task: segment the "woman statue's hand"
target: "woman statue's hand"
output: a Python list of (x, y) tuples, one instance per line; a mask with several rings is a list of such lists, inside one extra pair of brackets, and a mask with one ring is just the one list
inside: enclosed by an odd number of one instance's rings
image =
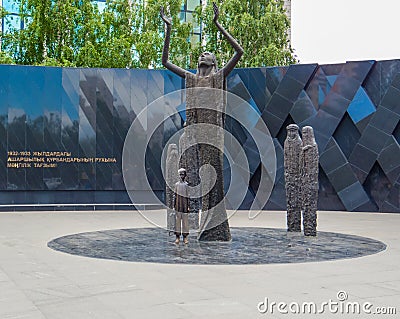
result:
[(219, 15), (219, 9), (215, 2), (213, 2), (214, 17), (213, 20), (215, 23), (218, 19)]
[(165, 23), (166, 25), (170, 26), (172, 22), (172, 19), (169, 17), (167, 17), (164, 11), (164, 7), (161, 6), (160, 9), (160, 15), (162, 19)]

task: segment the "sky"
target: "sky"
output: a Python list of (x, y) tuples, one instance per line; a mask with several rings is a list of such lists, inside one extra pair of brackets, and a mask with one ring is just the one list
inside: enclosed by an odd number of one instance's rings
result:
[(301, 63), (316, 63), (323, 64), (340, 63), (348, 61), (400, 59), (400, 0), (292, 0), (292, 46)]

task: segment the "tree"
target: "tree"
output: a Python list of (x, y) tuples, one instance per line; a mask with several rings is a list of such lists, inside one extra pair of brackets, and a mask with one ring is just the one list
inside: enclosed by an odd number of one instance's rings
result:
[(147, 67), (158, 68), (162, 67), (161, 62), (161, 57), (163, 42), (164, 24), (160, 17), (160, 7), (163, 6), (167, 10), (173, 21), (171, 48), (170, 60), (184, 67), (189, 67), (190, 43), (188, 42), (193, 26), (189, 23), (179, 21), (179, 16), (182, 0), (149, 0), (143, 5), (139, 5), (137, 12), (137, 16), (136, 25), (133, 25), (133, 29), (134, 49), (137, 55), (137, 67)]
[(13, 56), (13, 57), (18, 64), (30, 64), (59, 65), (74, 66), (80, 51), (85, 44), (95, 40), (95, 33), (96, 25), (100, 23), (99, 19), (99, 13), (95, 9), (90, 0), (15, 0), (19, 7), (20, 18), (24, 23), (24, 29), (14, 29), (7, 33), (2, 35), (3, 43), (3, 49)]
[(7, 52), (4, 52), (0, 51), (0, 64), (13, 64), (16, 62), (11, 58), (13, 57), (9, 56)]
[[(159, 16), (160, 6), (166, 6), (174, 19), (174, 40), (171, 56), (172, 60), (184, 66), (188, 66), (188, 60), (190, 45), (187, 40), (191, 33), (192, 26), (188, 23), (181, 23), (179, 19), (181, 0), (163, 1), (152, 0), (146, 1), (124, 0), (107, 0), (104, 11), (100, 12), (95, 4), (88, 0), (16, 0), (19, 7), (20, 15), (25, 24), (25, 28), (21, 30), (12, 30), (6, 34), (1, 35), (3, 49), (13, 57), (18, 64), (30, 64), (91, 67), (118, 67), (161, 68), (161, 53), (163, 41), (163, 24)], [(5, 60), (2, 55), (0, 61)]]
[[(3, 51), (0, 55), (0, 63), (8, 63), (63, 66), (93, 67), (144, 68), (161, 68), (161, 56), (163, 44), (164, 25), (159, 15), (161, 5), (165, 8), (168, 15), (172, 17), (172, 33), (170, 51), (170, 61), (185, 68), (196, 67), (198, 57), (201, 51), (206, 50), (216, 53), (219, 63), (226, 63), (233, 53), (229, 45), (216, 30), (212, 21), (212, 0), (205, 8), (197, 7), (197, 17), (203, 24), (203, 31), (207, 44), (188, 42), (194, 26), (190, 23), (181, 22), (179, 17), (182, 0), (107, 0), (105, 9), (101, 12), (91, 0), (14, 0), (20, 9), (20, 16), (26, 28), (20, 30), (12, 30), (0, 35)], [(245, 51), (239, 66), (244, 67), (274, 65), (285, 65), (295, 62), (287, 40), (288, 20), (284, 12), (282, 1), (276, 0), (253, 1), (233, 0), (220, 0), (219, 5), (221, 13), (220, 21), (234, 37), (238, 39)], [(0, 10), (1, 15), (8, 14), (4, 10)]]
[[(226, 0), (217, 2), (221, 13), (219, 19), (221, 24), (224, 25), (232, 36), (236, 38), (243, 48), (245, 53), (239, 63), (238, 67), (258, 67), (263, 66), (286, 65), (296, 62), (288, 40), (288, 31), (290, 24), (283, 7), (283, 1), (279, 0)], [(206, 44), (200, 44), (195, 48), (198, 54), (202, 51), (207, 50), (216, 54), (218, 62), (222, 64), (226, 63), (233, 54), (232, 48), (228, 44), (217, 31), (212, 20), (213, 16), (212, 2), (210, 0), (206, 6), (197, 8), (196, 13), (198, 20), (203, 23), (203, 34)], [(192, 61), (192, 67), (195, 66), (196, 61)]]
[[(15, 63), (14, 59), (10, 56), (8, 52), (5, 52), (0, 50), (0, 64), (13, 64)], [(2, 7), (0, 5), (0, 19), (2, 19), (7, 16), (8, 12)], [(3, 36), (2, 30), (0, 28), (0, 45), (2, 44)]]

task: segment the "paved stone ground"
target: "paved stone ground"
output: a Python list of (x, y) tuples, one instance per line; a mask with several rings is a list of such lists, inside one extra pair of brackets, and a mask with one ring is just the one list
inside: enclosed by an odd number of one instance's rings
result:
[[(318, 216), (318, 230), (367, 237), (381, 241), (387, 245), (386, 250), (363, 257), (330, 261), (283, 264), (230, 265), (205, 265), (165, 264), (146, 262), (129, 262), (90, 258), (67, 254), (50, 249), (47, 245), (53, 239), (78, 233), (151, 227), (138, 213), (125, 212), (70, 212), (0, 213), (0, 318), (58, 319), (115, 318), (228, 318), (232, 319), (259, 318), (398, 318), (400, 311), (400, 235), (398, 231), (400, 214), (347, 213), (343, 212), (320, 212)], [(372, 303), (371, 311), (376, 312), (378, 307), (395, 307), (398, 315), (348, 315), (329, 312), (327, 308), (323, 314), (280, 314), (276, 307), (271, 311), (261, 314), (256, 307), (267, 298), (270, 304), (274, 302), (296, 303), (313, 302), (320, 305), (331, 300), (338, 302), (337, 295), (341, 291), (340, 296), (347, 295), (347, 301), (361, 304)], [(282, 212), (265, 212), (253, 220), (249, 220), (246, 213), (241, 212), (234, 215), (230, 221), (232, 227), (256, 227), (282, 229), (286, 223), (286, 214)], [(150, 246), (156, 245), (156, 240), (151, 236), (144, 241)]]
[[(300, 233), (288, 233), (283, 229), (277, 229), (253, 227), (243, 227), (239, 228), (231, 228), (232, 242), (202, 242), (192, 238), (189, 245), (177, 245), (173, 244), (175, 236), (170, 237), (165, 230), (157, 228), (148, 228), (109, 230), (76, 234), (58, 238), (50, 242), (48, 246), (53, 249), (70, 254), (105, 259), (128, 261), (181, 264), (201, 264), (210, 265), (215, 264), (230, 265), (285, 263), (299, 263), (359, 257), (376, 253), (385, 249), (386, 245), (379, 241), (363, 237), (327, 232), (319, 232), (317, 237), (306, 237)], [(152, 237), (152, 245), (148, 245), (148, 239)]]

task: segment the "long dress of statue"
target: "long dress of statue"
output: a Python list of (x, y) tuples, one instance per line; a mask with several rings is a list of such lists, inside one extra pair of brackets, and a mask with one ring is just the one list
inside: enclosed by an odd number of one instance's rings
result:
[(303, 144), (300, 163), (302, 179), (302, 192), (303, 220), (304, 236), (316, 236), (317, 232), (317, 212), (318, 194), (319, 184), (318, 180), (319, 158), (318, 148), (314, 137), (313, 128), (310, 126), (306, 126), (302, 128)]
[(300, 196), (301, 192), (300, 158), (302, 149), (302, 141), (299, 135), (299, 127), (295, 124), (291, 124), (287, 126), (287, 137), (284, 143), (284, 171), (286, 195), (287, 211), (287, 230), (290, 232), (301, 232), (301, 200)]
[[(191, 145), (196, 141), (193, 141), (189, 130), (186, 129), (186, 122), (185, 124), (185, 131), (181, 136), (179, 140), (179, 159), (178, 157), (179, 167), (186, 168), (187, 176), (191, 182), (190, 186), (197, 185), (199, 182), (199, 177), (197, 172), (194, 168), (198, 168), (198, 147), (194, 146), (194, 149), (190, 149), (190, 145)], [(189, 193), (189, 210), (189, 225), (190, 229), (197, 230), (199, 229), (199, 216), (200, 204), (199, 195), (196, 196), (196, 190), (190, 188)]]
[[(209, 52), (205, 52), (200, 55), (196, 75), (180, 67), (173, 64), (169, 61), (169, 48), (171, 28), (171, 19), (164, 14), (164, 9), (161, 7), (161, 16), (166, 25), (166, 33), (162, 58), (162, 62), (165, 67), (186, 80), (187, 95), (186, 98), (186, 119), (187, 126), (185, 130), (190, 130), (191, 125), (203, 123), (224, 127), (224, 115), (225, 107), (224, 94), (220, 94), (212, 98), (206, 94), (201, 95), (201, 91), (196, 88), (209, 88), (216, 89), (223, 92), (226, 86), (225, 81), (227, 76), (234, 68), (243, 54), (243, 50), (234, 38), (218, 23), (219, 10), (214, 2), (214, 23), (218, 29), (235, 50), (235, 54), (222, 69), (218, 69), (215, 55)], [(201, 198), (201, 207), (203, 213), (214, 211), (203, 219), (207, 221), (200, 226), (199, 240), (210, 241), (229, 241), (231, 238), (224, 202), (223, 165), (223, 153), (216, 148), (208, 145), (203, 144), (192, 148), (187, 151), (187, 156), (192, 157), (191, 153), (197, 153), (197, 161), (189, 161), (192, 167), (185, 167), (188, 172), (188, 180), (189, 186), (194, 186), (199, 184), (199, 167), (209, 164), (214, 167), (216, 175), (216, 181), (210, 192)], [(218, 146), (223, 145), (223, 136), (219, 135), (214, 137)], [(208, 107), (212, 106), (213, 110), (198, 108), (207, 103)], [(218, 211), (213, 210), (217, 205)]]
[(178, 172), (179, 166), (179, 158), (178, 149), (176, 144), (170, 144), (167, 150), (167, 154), (165, 170), (166, 180), (166, 195), (167, 217), (167, 229), (170, 231), (175, 231), (175, 213), (173, 200), (174, 196), (174, 186), (176, 182), (179, 178)]

